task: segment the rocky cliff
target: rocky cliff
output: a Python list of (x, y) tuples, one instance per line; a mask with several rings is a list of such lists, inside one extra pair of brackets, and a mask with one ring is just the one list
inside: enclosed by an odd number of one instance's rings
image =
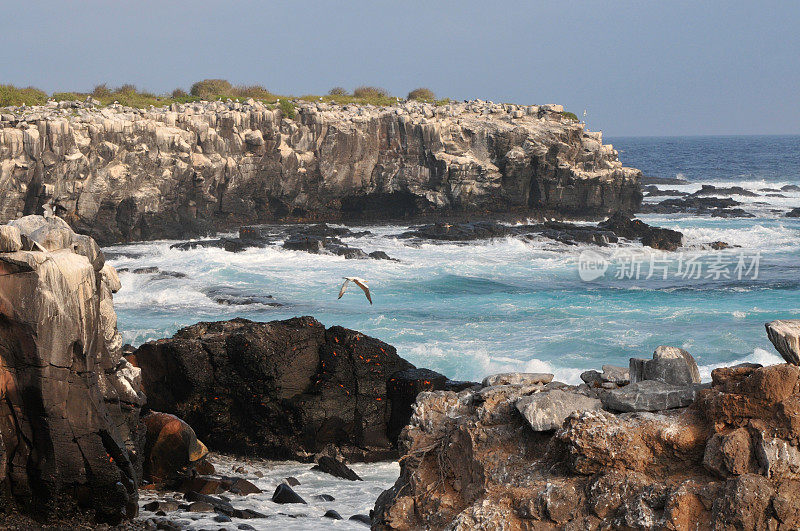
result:
[[(691, 357), (679, 348), (659, 347), (652, 360), (632, 360), (630, 370), (605, 366), (603, 372), (584, 372), (585, 385), (569, 386), (550, 381), (553, 375), (513, 374), (487, 378), (481, 386), (458, 392), (424, 392), (417, 398), (411, 423), (401, 434), (401, 475), (394, 487), (381, 495), (374, 510), (373, 529), (558, 529), (788, 530), (800, 528), (800, 425), (797, 412), (800, 401), (800, 367), (788, 364), (766, 367), (750, 364), (713, 370), (710, 388), (703, 389)], [(796, 338), (800, 322), (794, 322), (791, 337)]]
[(45, 519), (54, 516), (64, 518), (77, 511), (89, 510), (97, 520), (115, 522), (137, 513), (137, 488), (141, 475), (139, 411), (144, 401), (139, 382), (139, 371), (123, 358), (111, 293), (121, 288), (114, 268), (105, 264), (103, 254), (90, 237), (76, 235), (63, 220), (55, 217), (29, 216), (0, 227), (0, 408), (0, 511), (19, 509)]
[(103, 109), (77, 102), (52, 102), (44, 107), (6, 108), (0, 115), (0, 223), (28, 214), (40, 214), (46, 204), (78, 231), (94, 236), (101, 244), (162, 237), (179, 238), (245, 224), (281, 220), (340, 220), (405, 218), (428, 213), (533, 212), (560, 216), (597, 217), (619, 210), (636, 211), (640, 204), (639, 171), (623, 167), (611, 145), (603, 145), (600, 133), (586, 132), (582, 125), (562, 115), (560, 106), (518, 106), (475, 101), (437, 106), (412, 101), (385, 108), (296, 101), (296, 114), (291, 118), (278, 109), (250, 100), (243, 102), (194, 103), (142, 110), (113, 105)]

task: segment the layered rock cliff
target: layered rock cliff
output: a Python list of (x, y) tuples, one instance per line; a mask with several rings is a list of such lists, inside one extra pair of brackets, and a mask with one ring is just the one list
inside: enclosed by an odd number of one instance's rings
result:
[(141, 110), (112, 105), (103, 109), (76, 102), (51, 102), (48, 106), (4, 109), (0, 116), (0, 223), (27, 214), (42, 214), (42, 205), (49, 205), (76, 230), (94, 236), (101, 244), (164, 237), (179, 238), (245, 224), (281, 220), (339, 220), (405, 218), (428, 213), (531, 212), (580, 217), (599, 217), (619, 210), (636, 211), (640, 205), (639, 171), (623, 167), (611, 145), (603, 145), (601, 134), (585, 131), (582, 125), (561, 115), (561, 106), (515, 106), (474, 101), (441, 106), (412, 102), (382, 107), (296, 102), (296, 116), (289, 118), (281, 110), (250, 100), (243, 102), (196, 103)]
[[(401, 435), (401, 475), (394, 487), (381, 495), (376, 506), (372, 529), (557, 529), (788, 530), (800, 528), (800, 425), (797, 414), (800, 401), (800, 367), (786, 364), (763, 367), (752, 364), (713, 370), (711, 388), (698, 390), (690, 385), (682, 387), (657, 379), (628, 384), (636, 376), (633, 363), (630, 375), (612, 366), (584, 375), (593, 385), (574, 387), (548, 382), (552, 375), (510, 375), (461, 392), (425, 392), (418, 397), (410, 424)], [(682, 364), (683, 352), (662, 350), (652, 361), (665, 369)], [(694, 390), (686, 403), (672, 399), (681, 389)], [(625, 408), (611, 407), (618, 400), (606, 400), (610, 394), (629, 402)], [(666, 370), (660, 376), (678, 377), (678, 371)]]
[(29, 216), (0, 227), (0, 399), (0, 509), (4, 512), (19, 509), (45, 519), (52, 516), (63, 518), (77, 511), (90, 510), (96, 519), (114, 522), (134, 516), (137, 511), (137, 487), (142, 474), (139, 450), (144, 432), (140, 429), (139, 415), (144, 399), (139, 383), (140, 371), (123, 359), (111, 294), (121, 287), (114, 268), (105, 264), (103, 254), (90, 237), (76, 235), (63, 220), (55, 217)]

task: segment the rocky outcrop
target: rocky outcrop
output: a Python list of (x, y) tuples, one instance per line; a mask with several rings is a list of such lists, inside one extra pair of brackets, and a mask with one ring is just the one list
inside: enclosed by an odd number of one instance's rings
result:
[(765, 324), (768, 337), (782, 357), (789, 363), (796, 365), (800, 365), (800, 320), (777, 320)]
[[(398, 356), (394, 347), (358, 332), (339, 327), (326, 328), (310, 316), (266, 323), (258, 323), (242, 319), (212, 323), (201, 323), (182, 329), (171, 338), (146, 343), (127, 357), (132, 364), (141, 368), (143, 387), (149, 398), (148, 406), (156, 410), (177, 415), (191, 425), (197, 435), (211, 450), (271, 458), (309, 460), (328, 445), (333, 445), (349, 460), (374, 460), (392, 457), (397, 454), (390, 439), (390, 426), (407, 424), (416, 393), (404, 393), (399, 381), (407, 382), (416, 389), (415, 378), (431, 379), (431, 375), (403, 373), (415, 367)], [(433, 389), (430, 379), (422, 388)]]
[(18, 509), (42, 519), (68, 517), (77, 510), (89, 510), (97, 520), (115, 522), (137, 514), (137, 488), (142, 472), (139, 450), (144, 434), (138, 419), (144, 397), (139, 386), (140, 371), (123, 359), (111, 294), (121, 287), (114, 268), (105, 264), (103, 254), (91, 238), (75, 235), (66, 223), (55, 217), (29, 216), (0, 227), (0, 423), (0, 480), (3, 486), (0, 502), (4, 510)]
[(157, 238), (180, 238), (246, 224), (279, 220), (328, 220), (400, 218), (435, 212), (529, 212), (597, 218), (619, 210), (634, 212), (640, 205), (639, 171), (622, 167), (612, 146), (602, 144), (601, 134), (585, 131), (583, 125), (562, 116), (560, 106), (518, 106), (475, 101), (437, 106), (413, 101), (390, 107), (357, 106), (295, 101), (296, 115), (291, 119), (279, 109), (250, 100), (241, 102), (195, 103), (143, 110), (112, 105), (102, 109), (72, 102), (5, 110), (0, 116), (0, 222), (42, 212), (43, 205), (52, 208), (76, 229), (104, 243)]
[[(377, 501), (373, 521), (374, 529), (662, 529), (685, 530), (709, 529), (788, 530), (800, 527), (800, 425), (797, 412), (800, 401), (800, 368), (789, 364), (764, 367), (749, 365), (713, 370), (711, 388), (699, 391), (690, 407), (647, 413), (619, 413), (580, 407), (550, 431), (538, 431), (522, 413), (534, 397), (567, 390), (563, 386), (511, 383), (476, 390), (424, 392), (418, 398), (410, 424), (400, 436), (401, 474), (393, 488), (384, 492)], [(569, 390), (583, 397), (603, 390), (582, 385)], [(645, 380), (618, 390), (646, 383), (676, 387), (657, 380)], [(585, 378), (595, 383), (600, 380), (588, 373)], [(565, 405), (565, 399), (546, 401)]]

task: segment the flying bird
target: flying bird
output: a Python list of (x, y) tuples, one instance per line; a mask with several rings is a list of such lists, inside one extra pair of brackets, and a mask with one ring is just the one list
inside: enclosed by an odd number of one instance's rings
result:
[(372, 301), (369, 289), (367, 285), (368, 281), (365, 280), (358, 277), (343, 277), (345, 280), (341, 287), (338, 297), (338, 299), (341, 299), (347, 289), (349, 282), (353, 282), (363, 290), (367, 299), (372, 306)]

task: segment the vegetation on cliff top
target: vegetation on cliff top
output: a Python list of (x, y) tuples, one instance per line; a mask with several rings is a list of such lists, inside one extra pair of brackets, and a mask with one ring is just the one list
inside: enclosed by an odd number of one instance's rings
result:
[[(138, 89), (134, 84), (125, 84), (116, 88), (111, 88), (105, 83), (95, 86), (91, 92), (56, 92), (50, 95), (35, 87), (19, 88), (9, 84), (4, 85), (0, 84), (0, 107), (28, 105), (43, 105), (50, 99), (57, 101), (84, 101), (90, 97), (96, 100), (102, 105), (109, 105), (115, 103), (130, 107), (141, 108), (166, 106), (175, 103), (188, 103), (196, 101), (235, 100), (243, 101), (250, 98), (271, 105), (278, 105), (287, 117), (294, 117), (295, 107), (289, 101), (297, 99), (312, 102), (319, 101), (341, 105), (354, 104), (369, 104), (377, 106), (392, 106), (403, 99), (391, 95), (383, 88), (372, 86), (359, 86), (351, 93), (342, 87), (334, 87), (325, 95), (304, 95), (299, 97), (274, 94), (261, 85), (234, 85), (225, 79), (207, 79), (193, 83), (188, 92), (182, 88), (177, 88), (167, 94), (157, 94)], [(434, 92), (427, 88), (418, 88), (409, 92), (405, 99), (430, 103), (440, 106), (450, 104), (450, 98), (436, 99)], [(564, 112), (564, 116), (578, 120), (574, 114)]]
[[(298, 97), (275, 94), (260, 85), (235, 85), (224, 79), (206, 79), (192, 84), (188, 92), (182, 88), (177, 88), (167, 94), (158, 94), (138, 89), (134, 84), (125, 84), (116, 88), (110, 88), (106, 83), (95, 86), (91, 92), (55, 92), (49, 95), (45, 92), (34, 87), (20, 88), (9, 84), (0, 86), (0, 107), (27, 105), (43, 105), (50, 99), (58, 101), (84, 101), (90, 97), (105, 105), (116, 103), (137, 108), (157, 107), (178, 103), (185, 103), (204, 100), (245, 100), (250, 98), (268, 104), (277, 104), (288, 115), (294, 115), (294, 106), (289, 104), (288, 100), (298, 99), (308, 101), (320, 101), (342, 105), (353, 104), (371, 104), (377, 106), (391, 106), (402, 100), (389, 94), (385, 89), (373, 86), (360, 86), (349, 93), (344, 87), (333, 87), (328, 94), (322, 96), (309, 94)], [(449, 99), (435, 100), (433, 92), (421, 87), (410, 92), (407, 99), (434, 103), (441, 105), (449, 103)]]

